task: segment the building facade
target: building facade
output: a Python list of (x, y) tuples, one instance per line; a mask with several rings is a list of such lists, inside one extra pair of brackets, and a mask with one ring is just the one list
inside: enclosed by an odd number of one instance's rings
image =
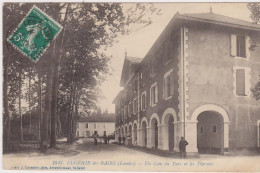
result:
[(115, 133), (115, 117), (114, 115), (108, 116), (101, 116), (95, 115), (97, 116), (84, 117), (77, 121), (76, 132), (77, 137), (93, 137), (94, 134), (96, 134), (99, 136), (107, 136)]
[(187, 152), (196, 154), (200, 152), (223, 153), (229, 151), (243, 148), (250, 149), (256, 149), (260, 147), (260, 103), (253, 98), (251, 90), (259, 80), (260, 70), (260, 26), (236, 19), (211, 13), (181, 15), (177, 13), (143, 59), (125, 56), (120, 85), (123, 89), (114, 100), (116, 119), (116, 137), (128, 136), (132, 137), (133, 145), (150, 148), (157, 148), (162, 150), (179, 151), (178, 146), (179, 140), (183, 135), (188, 142)]

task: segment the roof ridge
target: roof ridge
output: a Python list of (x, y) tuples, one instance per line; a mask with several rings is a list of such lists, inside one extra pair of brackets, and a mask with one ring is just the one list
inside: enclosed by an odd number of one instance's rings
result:
[(229, 18), (233, 20), (237, 20), (245, 22), (256, 25), (260, 25), (259, 24), (255, 24), (252, 22), (237, 18), (223, 15), (224, 14), (218, 14), (213, 12), (210, 12), (206, 13), (187, 13), (179, 14), (184, 16), (187, 15), (190, 17), (193, 17), (190, 15), (212, 15), (221, 16), (227, 18)]

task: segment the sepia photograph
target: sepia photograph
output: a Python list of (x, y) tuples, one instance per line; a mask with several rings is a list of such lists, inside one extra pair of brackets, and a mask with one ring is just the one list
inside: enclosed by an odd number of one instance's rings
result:
[(260, 172), (260, 2), (252, 2), (136, 2), (2, 2), (2, 9), (2, 157), (2, 171), (35, 171), (39, 172), (70, 171), (171, 172)]

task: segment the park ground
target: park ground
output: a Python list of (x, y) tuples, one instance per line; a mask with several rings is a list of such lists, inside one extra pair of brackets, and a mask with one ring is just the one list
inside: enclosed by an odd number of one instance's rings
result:
[(178, 153), (176, 154), (161, 151), (154, 149), (148, 149), (136, 147), (130, 147), (123, 145), (118, 145), (110, 142), (110, 144), (98, 143), (98, 145), (94, 145), (94, 140), (91, 138), (81, 138), (72, 144), (68, 144), (62, 140), (58, 141), (57, 149), (51, 149), (46, 153), (42, 153), (37, 150), (26, 150), (13, 153), (3, 154), (3, 169), (24, 170), (28, 170), (32, 171), (39, 170), (48, 170), (83, 171), (149, 171), (169, 171), (173, 172), (188, 171), (238, 171), (243, 172), (247, 171), (260, 172), (260, 155), (246, 155), (226, 156), (205, 154), (201, 154), (199, 158), (194, 158), (180, 159)]

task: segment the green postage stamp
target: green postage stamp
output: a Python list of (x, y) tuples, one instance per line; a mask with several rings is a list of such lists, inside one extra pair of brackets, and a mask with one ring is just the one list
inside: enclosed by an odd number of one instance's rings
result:
[(50, 44), (53, 39), (57, 36), (62, 29), (62, 26), (55, 21), (50, 17), (38, 8), (35, 6), (33, 6), (26, 17), (24, 19), (20, 24), (16, 30), (12, 33), (8, 39), (9, 42), (17, 49), (25, 55), (35, 62), (36, 62)]

